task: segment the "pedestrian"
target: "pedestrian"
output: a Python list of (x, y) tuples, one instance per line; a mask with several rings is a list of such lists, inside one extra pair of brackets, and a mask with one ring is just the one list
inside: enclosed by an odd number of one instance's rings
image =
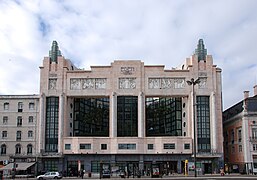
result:
[(224, 170), (221, 166), (220, 171), (221, 176), (222, 176), (226, 175), (224, 174)]
[(81, 177), (83, 180), (84, 174), (84, 170), (82, 168), (81, 173)]

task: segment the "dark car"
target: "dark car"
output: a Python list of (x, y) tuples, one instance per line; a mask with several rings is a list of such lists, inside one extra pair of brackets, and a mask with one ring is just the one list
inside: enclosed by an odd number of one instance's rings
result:
[(125, 171), (123, 170), (119, 170), (119, 175), (121, 178), (125, 178)]
[(102, 173), (102, 178), (110, 178), (111, 176), (110, 171), (108, 170), (103, 170)]

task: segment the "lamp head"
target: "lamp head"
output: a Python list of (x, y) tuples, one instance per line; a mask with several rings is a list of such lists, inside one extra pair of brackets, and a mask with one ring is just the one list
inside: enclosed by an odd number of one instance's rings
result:
[(192, 82), (188, 80), (189, 81), (186, 81), (188, 85), (192, 85)]
[(186, 81), (188, 85), (195, 85), (200, 83), (200, 79), (199, 78), (195, 80), (194, 79), (193, 77), (190, 82), (189, 80), (187, 81)]
[(200, 83), (200, 79), (199, 78), (193, 83), (198, 84)]

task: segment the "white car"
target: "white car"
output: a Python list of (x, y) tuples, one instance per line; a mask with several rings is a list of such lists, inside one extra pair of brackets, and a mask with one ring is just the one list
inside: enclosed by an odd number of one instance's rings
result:
[(62, 175), (58, 172), (48, 172), (42, 175), (37, 176), (37, 179), (41, 180), (46, 179), (61, 179), (62, 177)]

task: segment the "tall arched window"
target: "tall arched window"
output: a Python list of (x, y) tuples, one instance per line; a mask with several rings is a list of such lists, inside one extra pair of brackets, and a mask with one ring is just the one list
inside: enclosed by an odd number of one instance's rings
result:
[(7, 145), (3, 144), (1, 146), (1, 155), (5, 155), (6, 153), (6, 146)]
[(21, 154), (21, 145), (20, 144), (16, 144), (15, 149), (15, 153), (17, 154)]
[(27, 152), (28, 156), (30, 153), (31, 155), (33, 151), (32, 150), (33, 146), (30, 144), (28, 144), (27, 147)]

